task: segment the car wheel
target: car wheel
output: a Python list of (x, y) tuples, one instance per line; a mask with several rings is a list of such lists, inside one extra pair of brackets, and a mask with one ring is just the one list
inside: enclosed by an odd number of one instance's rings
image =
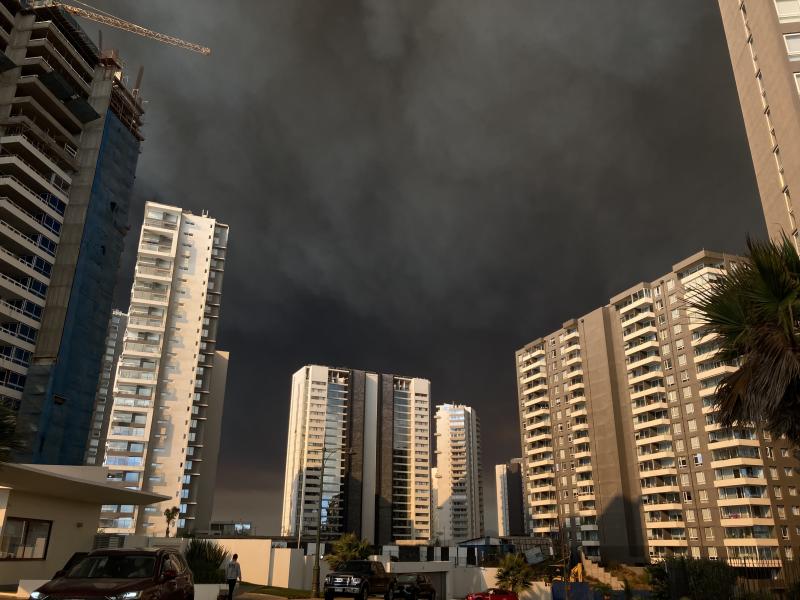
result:
[(436, 600), (436, 596), (435, 592), (431, 592), (430, 596), (430, 600)]
[(324, 600), (334, 600), (334, 593), (332, 592), (326, 591), (324, 594)]
[(363, 588), (362, 589), (362, 594), (361, 596), (362, 600), (368, 600), (369, 596), (369, 590), (368, 585), (365, 584)]
[(385, 600), (394, 600), (394, 589), (391, 587), (389, 587), (384, 595)]

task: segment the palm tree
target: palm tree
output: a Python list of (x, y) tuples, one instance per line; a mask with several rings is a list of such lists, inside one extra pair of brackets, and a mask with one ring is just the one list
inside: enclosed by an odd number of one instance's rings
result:
[(0, 404), (0, 463), (12, 461), (12, 455), (16, 452), (24, 449), (24, 444), (19, 431), (16, 427), (16, 413), (10, 408), (4, 405)]
[(361, 540), (353, 533), (348, 533), (343, 535), (333, 543), (331, 551), (325, 555), (325, 559), (328, 563), (331, 569), (335, 571), (344, 563), (351, 560), (362, 560), (368, 558), (370, 554), (370, 544), (365, 540)]
[(177, 518), (180, 511), (178, 507), (174, 506), (171, 508), (169, 508), (164, 511), (164, 515), (166, 522), (167, 526), (166, 533), (166, 537), (169, 537), (170, 529), (172, 525)]
[(722, 378), (716, 390), (716, 400), (721, 425), (731, 428), (737, 424), (754, 424), (777, 436), (785, 434), (793, 443), (800, 444), (800, 340), (798, 329), (800, 314), (800, 257), (789, 239), (784, 235), (780, 242), (760, 242), (747, 238), (748, 261), (735, 267), (702, 290), (698, 290), (689, 304), (699, 312), (708, 330), (719, 335), (719, 357), (730, 364), (738, 364), (740, 368)]
[(533, 578), (533, 570), (521, 554), (506, 554), (501, 561), (497, 573), (496, 578), (497, 586), (503, 589), (512, 591), (518, 594), (531, 587)]

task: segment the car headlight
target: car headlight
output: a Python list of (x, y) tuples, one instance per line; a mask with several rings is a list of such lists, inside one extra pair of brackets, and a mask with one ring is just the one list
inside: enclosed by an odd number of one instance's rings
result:
[(358, 577), (354, 577), (351, 579), (351, 583), (354, 584), (360, 584), (361, 580), (362, 579)]
[(110, 600), (134, 600), (138, 599), (142, 595), (142, 591), (128, 591), (118, 595), (109, 597)]
[(38, 591), (32, 591), (30, 595), (30, 599), (33, 600), (44, 600), (46, 597), (46, 595)]

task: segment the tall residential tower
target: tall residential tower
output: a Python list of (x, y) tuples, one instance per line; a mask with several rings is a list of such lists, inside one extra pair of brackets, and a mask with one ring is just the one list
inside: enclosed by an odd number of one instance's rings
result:
[(329, 538), (351, 531), (374, 544), (427, 542), (431, 536), (430, 466), (431, 460), (430, 381), (423, 379), (314, 365), (299, 369), (292, 378), (291, 400), (281, 534), (287, 536), (313, 536), (317, 529), (317, 519), (321, 520), (323, 536)]
[(482, 474), (479, 419), (475, 410), (468, 406), (452, 404), (445, 404), (437, 407), (435, 418), (436, 456), (436, 470), (433, 482), (434, 490), (434, 537), (441, 543), (455, 543), (482, 536), (484, 532)]
[(94, 418), (110, 410), (105, 431), (89, 434), (89, 453), (94, 439), (105, 441), (102, 464), (110, 468), (109, 477), (133, 489), (141, 489), (168, 496), (173, 500), (138, 511), (132, 506), (104, 506), (100, 526), (108, 533), (136, 533), (162, 537), (167, 531), (162, 511), (174, 505), (180, 508), (177, 527), (180, 532), (208, 528), (218, 452), (228, 353), (215, 349), (229, 227), (204, 214), (196, 215), (175, 207), (150, 202), (146, 203), (130, 303), (122, 348), (117, 359), (110, 408), (106, 396), (98, 390)]
[(796, 248), (800, 248), (797, 225), (800, 196), (800, 0), (719, 0), (722, 19), (727, 40), (763, 209), (770, 237), (777, 238), (784, 232), (793, 240)]
[(526, 501), (534, 534), (561, 533), (567, 541), (606, 559), (658, 560), (675, 555), (725, 560), (735, 567), (749, 567), (749, 576), (775, 577), (783, 559), (792, 560), (800, 551), (800, 500), (798, 478), (799, 464), (789, 443), (749, 427), (723, 428), (718, 421), (714, 395), (719, 380), (738, 366), (718, 356), (719, 342), (688, 306), (691, 296), (743, 259), (704, 250), (682, 261), (655, 281), (640, 283), (611, 298), (610, 304), (564, 325), (562, 329), (536, 340), (517, 353), (522, 440), (526, 456)]
[(21, 461), (62, 464), (81, 464), (88, 431), (118, 267), (128, 222), (128, 212), (142, 137), (140, 130), (143, 110), (138, 91), (126, 88), (121, 63), (113, 51), (99, 51), (71, 16), (58, 7), (14, 0), (0, 1), (0, 244), (0, 337), (0, 401), (19, 409), (19, 426), (28, 448), (16, 458)]

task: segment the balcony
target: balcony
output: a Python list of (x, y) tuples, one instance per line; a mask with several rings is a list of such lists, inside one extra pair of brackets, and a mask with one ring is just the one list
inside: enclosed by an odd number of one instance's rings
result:
[(639, 327), (628, 333), (623, 335), (623, 342), (627, 343), (628, 342), (638, 337), (643, 336), (651, 335), (653, 336), (657, 335), (657, 329), (655, 325), (646, 324)]
[(663, 371), (659, 368), (660, 369), (653, 369), (649, 371), (641, 373), (636, 374), (628, 373), (628, 385), (634, 385), (647, 381), (654, 380), (659, 380), (663, 379), (664, 375)]

